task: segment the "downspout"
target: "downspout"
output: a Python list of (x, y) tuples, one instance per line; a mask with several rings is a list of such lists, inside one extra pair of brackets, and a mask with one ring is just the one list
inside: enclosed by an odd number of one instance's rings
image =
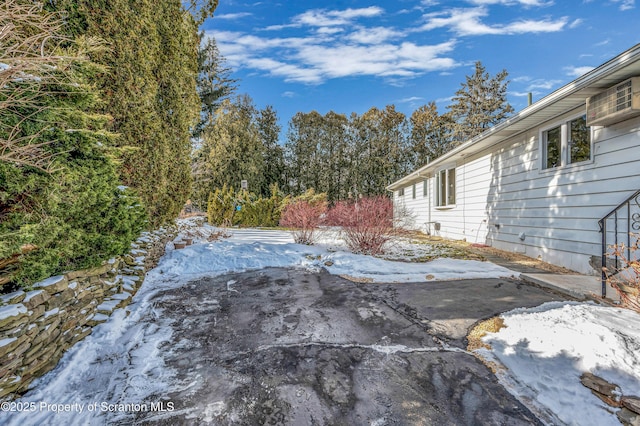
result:
[(430, 228), (432, 220), (432, 210), (431, 206), (432, 194), (432, 182), (431, 182), (429, 177), (427, 177), (427, 183), (429, 186), (427, 195), (428, 203), (428, 230), (430, 235)]

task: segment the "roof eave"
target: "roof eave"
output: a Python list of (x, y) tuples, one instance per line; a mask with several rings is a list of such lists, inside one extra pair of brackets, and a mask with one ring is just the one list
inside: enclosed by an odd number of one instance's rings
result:
[[(426, 177), (430, 175), (434, 169), (455, 158), (471, 148), (490, 138), (496, 138), (496, 142), (491, 142), (491, 146), (501, 142), (506, 137), (510, 137), (515, 134), (504, 135), (510, 127), (530, 117), (541, 114), (549, 106), (589, 88), (605, 77), (623, 69), (633, 63), (640, 61), (640, 43), (636, 45), (607, 62), (555, 91), (484, 132), (457, 147), (408, 175), (387, 186), (387, 191), (394, 191), (417, 181), (416, 176)], [(586, 97), (578, 98), (566, 107), (567, 111), (584, 104)], [(537, 122), (545, 121), (550, 118), (542, 115)], [(590, 94), (594, 94), (602, 88), (600, 87)], [(620, 81), (624, 80), (626, 76), (621, 76)], [(519, 133), (527, 131), (523, 128)]]

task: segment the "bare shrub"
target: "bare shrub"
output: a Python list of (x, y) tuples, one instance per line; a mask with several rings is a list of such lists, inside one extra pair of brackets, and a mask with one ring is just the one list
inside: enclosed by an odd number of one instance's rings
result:
[(353, 252), (374, 255), (383, 253), (386, 244), (395, 239), (397, 233), (393, 223), (393, 203), (388, 197), (379, 196), (377, 197), (363, 198), (355, 202), (347, 201), (337, 202), (327, 214), (325, 224), (342, 227), (343, 236), (347, 245)]
[(611, 254), (618, 257), (621, 266), (618, 268), (611, 268), (603, 267), (607, 279), (607, 283), (613, 288), (620, 297), (621, 305), (635, 311), (640, 312), (640, 260), (638, 260), (640, 240), (640, 234), (631, 234), (634, 241), (629, 247), (622, 243), (610, 246)]
[(294, 228), (293, 233), (295, 243), (310, 245), (314, 243), (317, 236), (317, 230), (322, 220), (322, 216), (327, 212), (327, 204), (325, 201), (311, 202), (304, 200), (297, 200), (288, 204), (284, 207), (280, 221), (280, 226), (289, 227)]

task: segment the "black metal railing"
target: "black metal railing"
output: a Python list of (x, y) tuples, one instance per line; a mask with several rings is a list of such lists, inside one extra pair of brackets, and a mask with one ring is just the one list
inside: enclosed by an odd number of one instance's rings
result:
[(632, 233), (638, 233), (640, 230), (640, 189), (619, 205), (608, 214), (598, 221), (602, 235), (602, 298), (606, 297), (606, 282), (608, 274), (615, 275), (620, 269), (620, 257), (615, 253), (610, 253), (607, 248), (614, 245), (619, 247), (621, 243), (624, 243), (627, 259), (632, 259)]

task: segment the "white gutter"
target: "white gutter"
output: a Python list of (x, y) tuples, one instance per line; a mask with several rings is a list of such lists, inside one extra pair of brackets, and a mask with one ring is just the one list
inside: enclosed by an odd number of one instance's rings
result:
[(532, 115), (541, 111), (553, 104), (592, 85), (597, 81), (610, 74), (636, 61), (640, 60), (640, 43), (636, 45), (602, 65), (594, 69), (529, 106), (514, 115), (450, 151), (412, 173), (387, 186), (387, 191), (392, 191), (410, 180), (416, 173), (419, 177), (421, 172), (426, 172), (481, 141), (500, 132)]

